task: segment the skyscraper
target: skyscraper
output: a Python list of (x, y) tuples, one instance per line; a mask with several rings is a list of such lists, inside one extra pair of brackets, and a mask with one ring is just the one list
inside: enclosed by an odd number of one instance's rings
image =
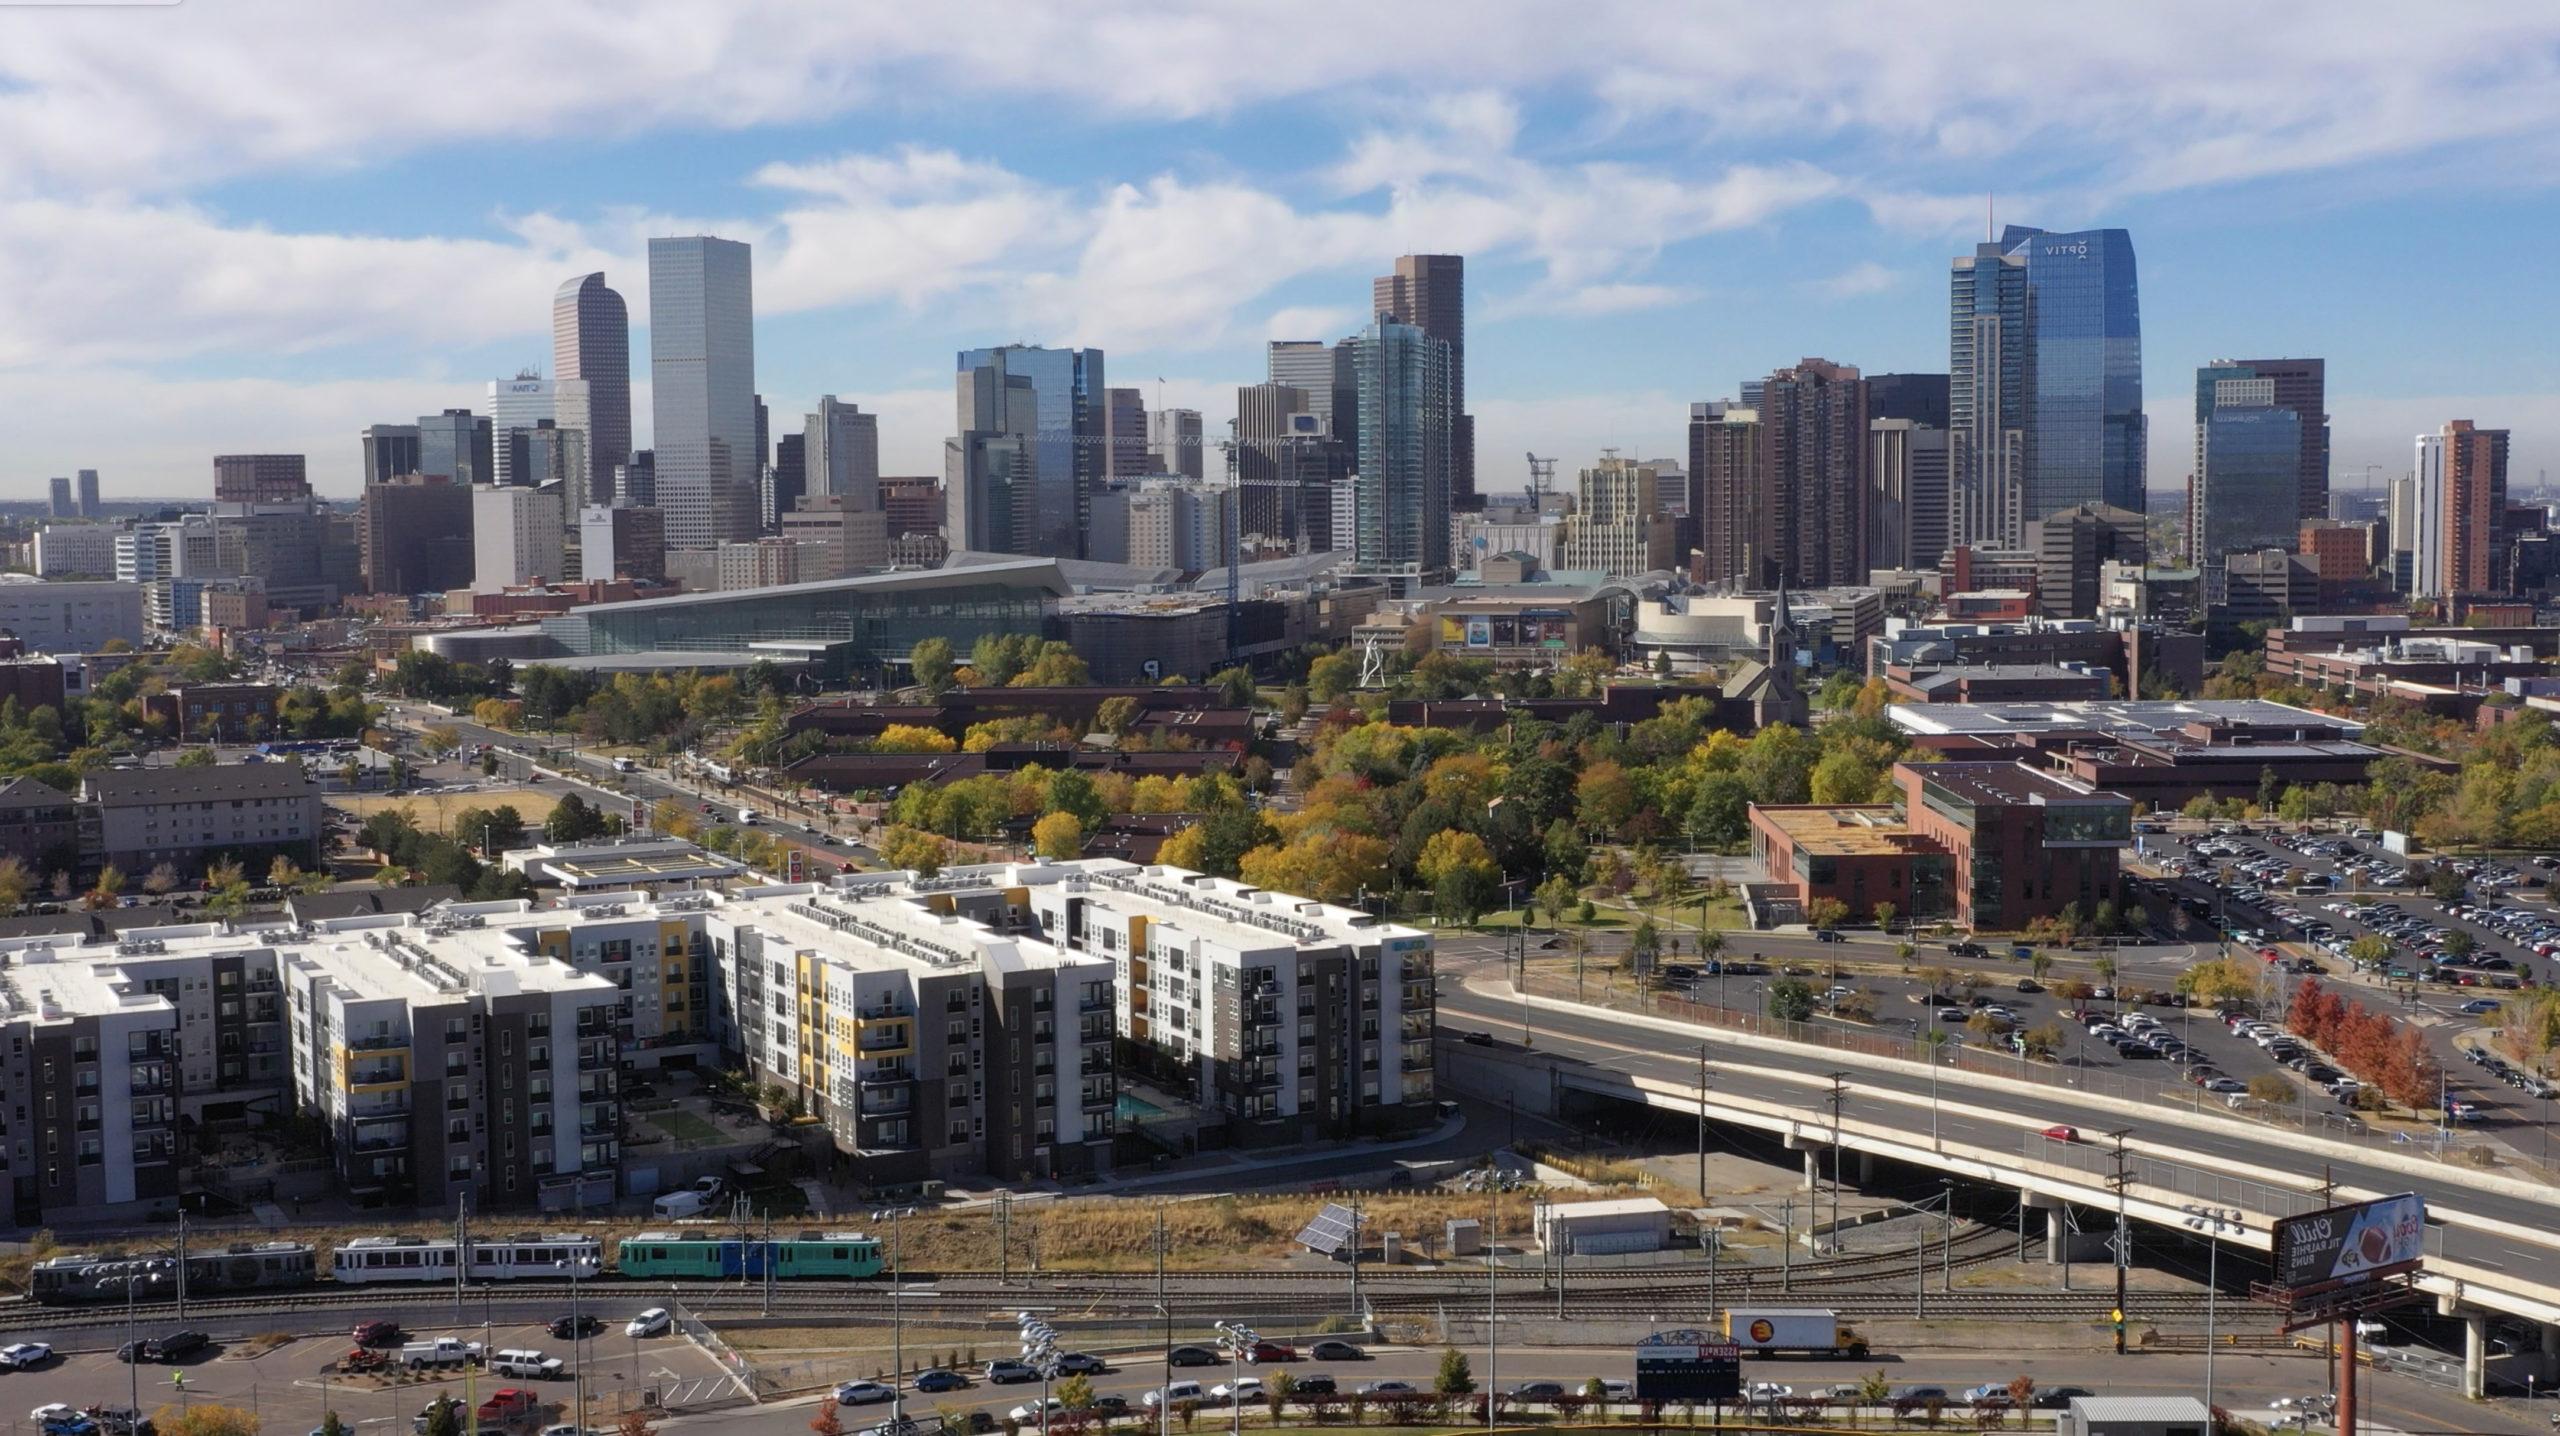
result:
[[(266, 504), (287, 503), (312, 496), (306, 475), (306, 456), (299, 454), (246, 454), (215, 457), (215, 498), (217, 502)], [(69, 480), (60, 482), (60, 510), (67, 514), (71, 506)]]
[(1131, 478), (1149, 473), (1146, 412), (1141, 391), (1135, 388), (1111, 388), (1106, 391), (1105, 422), (1107, 461), (1105, 478)]
[(2441, 587), (2420, 594), (2432, 597), (2496, 592), (2506, 506), (2510, 431), (2478, 429), (2472, 420), (2451, 420), (2437, 435), (2421, 436), (2419, 443), (2421, 504), (2427, 503), (2430, 468), (2434, 473), (2438, 549), (2437, 574)]
[(2121, 228), (2059, 234), (2009, 225), (1999, 240), (1953, 262), (1950, 317), (1950, 415), (1961, 540), (2018, 545), (2026, 522), (2082, 503), (2104, 503), (2139, 512), (2145, 508), (2146, 434), (2142, 409), (2138, 288), (2131, 238)]
[(492, 426), (488, 418), (476, 416), (469, 409), (447, 409), (436, 415), (420, 417), (417, 425), (419, 436), (416, 472), (443, 476), (463, 485), (494, 482)]
[(705, 236), (650, 239), (650, 324), (656, 503), (665, 513), (667, 544), (674, 549), (705, 549), (755, 536), (761, 465), (756, 433), (751, 251), (746, 243)]
[(844, 497), (847, 508), (860, 513), (880, 509), (879, 441), (876, 416), (863, 413), (857, 405), (840, 402), (834, 395), (825, 395), (805, 420), (801, 458), (805, 474), (804, 493)]
[(1810, 588), (1865, 582), (1866, 464), (1870, 441), (1866, 389), (1856, 368), (1809, 357), (1793, 367), (1776, 371), (1763, 382), (1759, 412), (1764, 445), (1763, 476), (1771, 554), (1784, 581)]
[(2024, 260), (2010, 257), (2002, 245), (1984, 242), (1971, 255), (1953, 260), (1950, 293), (1950, 545), (2015, 546), (2023, 537), (2023, 471), (2028, 381), (2027, 285)]
[(1450, 417), (1450, 507), (1466, 511), (1477, 508), (1473, 420), (1466, 406), (1465, 371), (1464, 260), (1460, 255), (1406, 255), (1396, 259), (1393, 272), (1373, 280), (1372, 312), (1420, 328), (1427, 337), (1448, 344), (1447, 406)]
[(49, 479), (49, 500), (48, 509), (50, 517), (64, 518), (77, 516), (72, 479), (66, 475)]
[(1415, 326), (1381, 316), (1359, 336), (1355, 361), (1359, 394), (1359, 454), (1353, 546), (1355, 570), (1390, 578), (1402, 589), (1449, 569), (1452, 446), (1455, 412), (1451, 399), (1452, 347)]
[(77, 503), (79, 517), (95, 519), (100, 516), (101, 499), (99, 472), (94, 469), (82, 469), (77, 471)]
[[(1039, 346), (1011, 345), (961, 351), (957, 357), (960, 433), (995, 432), (1029, 445), (1030, 471), (1023, 473), (1011, 459), (1002, 483), (1014, 495), (1015, 517), (1007, 545), (996, 551), (1078, 558), (1092, 494), (1108, 471), (1105, 357), (1100, 349), (1055, 349)], [(999, 411), (985, 406), (995, 383), (1010, 391), (1014, 379), (1028, 382), (1031, 407), (1027, 413), (1016, 413), (1010, 397)], [(953, 476), (949, 488), (954, 519), (966, 512), (974, 522), (982, 508)], [(973, 421), (994, 415), (1005, 421), (1002, 429), (973, 430)], [(955, 532), (953, 548), (980, 546), (962, 543)], [(1002, 376), (972, 380), (973, 374)]]
[(783, 516), (793, 510), (808, 494), (807, 442), (805, 431), (781, 434), (776, 440), (774, 461), (770, 468), (763, 514), (765, 527), (778, 530)]
[(491, 380), (487, 386), (486, 403), (491, 429), (495, 484), (520, 485), (528, 482), (518, 466), (523, 442), (518, 436), (545, 423), (556, 423), (552, 382), (530, 368), (521, 370), (511, 379)]
[(472, 489), (445, 477), (411, 473), (365, 484), (359, 512), (361, 582), (368, 592), (404, 594), (439, 593), (470, 585), (474, 577)]
[(1871, 569), (1935, 570), (1948, 542), (1948, 432), (1904, 417), (1876, 417), (1874, 391), (1870, 390), (1870, 435), (1867, 561)]
[(2188, 558), (2201, 572), (2207, 602), (2225, 602), (2225, 559), (2231, 554), (2293, 547), (2298, 534), (2302, 451), (2302, 419), (2294, 410), (2274, 405), (2274, 381), (2242, 365), (2216, 364), (2197, 370), (2195, 402), (2196, 450), (2188, 518)]
[(1889, 373), (1866, 376), (1870, 420), (1901, 419), (1942, 431), (1950, 427), (1950, 375), (1942, 373)]
[(1267, 345), (1267, 382), (1299, 388), (1307, 394), (1307, 409), (1332, 433), (1347, 439), (1357, 404), (1357, 382), (1351, 343), (1274, 340)]
[(362, 451), (362, 482), (366, 484), (385, 483), (404, 475), (420, 472), (420, 427), (416, 424), (374, 424), (359, 432)]
[(946, 537), (951, 551), (1036, 553), (1040, 532), (1038, 452), (1035, 437), (1040, 425), (1040, 397), (1032, 377), (1008, 371), (1009, 350), (990, 351), (985, 362), (971, 365), (965, 355), (956, 379), (957, 433), (945, 443)]
[(2330, 430), (2325, 404), (2325, 361), (2317, 358), (2218, 360), (2213, 367), (2237, 369), (2269, 382), (2272, 405), (2297, 415), (2300, 436), (2297, 466), (2298, 518), (2308, 520), (2328, 517), (2331, 473)]
[(1705, 582), (1759, 587), (1768, 540), (1761, 501), (1764, 448), (1758, 410), (1722, 400), (1692, 404), (1689, 431), (1690, 509), (1699, 534), (1698, 576)]
[(1237, 391), (1238, 413), (1234, 471), (1239, 493), (1241, 533), (1265, 538), (1292, 539), (1283, 518), (1296, 504), (1284, 501), (1282, 472), (1284, 452), (1291, 441), (1291, 419), (1307, 414), (1311, 398), (1305, 390), (1277, 382), (1239, 387)]
[(1198, 479), (1204, 476), (1203, 432), (1201, 412), (1191, 409), (1173, 408), (1150, 411), (1147, 417), (1150, 460), (1153, 471)]
[(602, 503), (612, 494), (615, 467), (628, 461), (632, 438), (628, 314), (623, 297), (606, 285), (604, 273), (596, 272), (566, 280), (555, 294), (553, 324), (555, 399), (561, 427), (583, 429), (592, 475), (588, 490)]

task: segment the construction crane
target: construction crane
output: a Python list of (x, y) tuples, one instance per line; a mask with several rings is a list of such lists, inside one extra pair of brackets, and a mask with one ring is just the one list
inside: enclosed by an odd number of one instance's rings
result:
[(1553, 458), (1542, 458), (1531, 451), (1527, 456), (1529, 471), (1528, 490), (1532, 512), (1542, 509), (1542, 499), (1553, 487), (1557, 460)]

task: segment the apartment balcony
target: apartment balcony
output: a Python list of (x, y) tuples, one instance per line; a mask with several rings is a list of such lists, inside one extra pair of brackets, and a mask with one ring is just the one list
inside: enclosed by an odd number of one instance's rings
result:
[(351, 1036), (343, 1044), (349, 1052), (406, 1052), (409, 1047), (409, 1038), (395, 1034), (372, 1034), (363, 1036)]
[(1087, 994), (1080, 997), (1077, 1009), (1081, 1012), (1092, 1013), (1099, 1012), (1106, 1013), (1112, 1010), (1114, 1003), (1110, 991), (1106, 988), (1098, 994)]
[(912, 1088), (900, 1086), (882, 1089), (860, 1101), (859, 1106), (863, 1115), (908, 1113), (914, 1105)]
[(908, 1029), (902, 1026), (881, 1031), (863, 1031), (855, 1044), (856, 1050), (864, 1055), (891, 1055), (912, 1051), (913, 1042)]
[(1088, 1088), (1081, 1093), (1080, 1106), (1084, 1111), (1107, 1110), (1116, 1107), (1116, 1093), (1108, 1088), (1097, 1090)]
[(901, 1066), (890, 1070), (863, 1069), (858, 1075), (858, 1085), (864, 1089), (886, 1088), (911, 1083), (916, 1079), (912, 1068)]
[(612, 1070), (615, 1062), (613, 1046), (608, 1042), (585, 1042), (578, 1047), (577, 1069), (582, 1073)]
[(591, 1140), (614, 1138), (619, 1135), (618, 1124), (608, 1121), (603, 1122), (581, 1122), (579, 1130), (581, 1138)]
[(398, 1086), (407, 1083), (406, 1064), (386, 1063), (349, 1067), (343, 1080), (350, 1091), (364, 1091)]

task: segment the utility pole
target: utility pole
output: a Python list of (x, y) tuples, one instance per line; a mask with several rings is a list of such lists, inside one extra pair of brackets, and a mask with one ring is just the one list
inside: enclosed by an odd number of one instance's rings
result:
[(463, 1323), (468, 1269), (470, 1264), (470, 1250), (468, 1238), (468, 1188), (457, 1192), (457, 1209), (454, 1240), (454, 1286), (455, 1320), (458, 1325)]
[(1792, 1249), (1793, 1245), (1792, 1224), (1792, 1198), (1782, 1201), (1782, 1276), (1781, 1287), (1782, 1293), (1791, 1292)]
[[(771, 1209), (767, 1208), (765, 1215), (761, 1263), (762, 1275), (762, 1313), (768, 1317), (771, 1313), (775, 1279), (775, 1267)], [(895, 1298), (895, 1279), (893, 1275), (893, 1303)]]
[(1710, 1220), (1711, 1201), (1707, 1185), (1707, 1097), (1708, 1075), (1707, 1045), (1702, 1041), (1698, 1046), (1697, 1190), (1700, 1204), (1699, 1229), (1701, 1241), (1707, 1247), (1708, 1265), (1707, 1307), (1711, 1318), (1716, 1309), (1718, 1252), (1720, 1247), (1720, 1231)]
[(1839, 1227), (1839, 1201), (1843, 1175), (1842, 1168), (1843, 1149), (1841, 1120), (1845, 1096), (1846, 1080), (1850, 1074), (1844, 1071), (1835, 1071), (1828, 1077), (1833, 1087), (1827, 1098), (1831, 1108), (1833, 1131), (1833, 1165), (1831, 1199), (1831, 1229), (1836, 1243)]
[(1167, 1244), (1164, 1202), (1159, 1198), (1156, 1208), (1157, 1304), (1165, 1319), (1164, 1342), (1165, 1375), (1158, 1402), (1159, 1420), (1159, 1436), (1170, 1436), (1169, 1426), (1172, 1403), (1168, 1395), (1171, 1382), (1171, 1352), (1173, 1344), (1173, 1319), (1166, 1286), (1166, 1262)]
[(175, 1285), (174, 1291), (177, 1316), (182, 1320), (186, 1314), (187, 1278), (187, 1216), (183, 1209), (177, 1215), (176, 1255), (174, 1275)]
[(2125, 1354), (2130, 1244), (2127, 1197), (2131, 1181), (2124, 1142), (2128, 1133), (2124, 1128), (2105, 1134), (2112, 1142), (2113, 1171), (2108, 1179), (2117, 1196), (2117, 1222), (2115, 1244), (2116, 1270), (2116, 1289), (2113, 1316), (2113, 1342), (2115, 1354)]
[(994, 1198), (994, 1215), (999, 1231), (999, 1287), (1009, 1284), (1009, 1194), (999, 1191)]
[(1485, 1245), (1488, 1286), (1488, 1361), (1485, 1394), (1485, 1425), (1489, 1431), (1496, 1425), (1495, 1408), (1498, 1385), (1498, 1283), (1495, 1248), (1498, 1232), (1499, 1192), (1489, 1194), (1488, 1232)]

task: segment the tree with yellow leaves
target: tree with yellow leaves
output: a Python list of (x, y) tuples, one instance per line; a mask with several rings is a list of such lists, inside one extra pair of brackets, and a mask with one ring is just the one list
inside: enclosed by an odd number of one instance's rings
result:
[(1074, 813), (1062, 810), (1049, 813), (1036, 821), (1031, 830), (1035, 851), (1044, 858), (1069, 859), (1076, 857), (1081, 851), (1085, 835), (1082, 823)]
[(948, 754), (958, 751), (960, 746), (947, 735), (935, 729), (919, 725), (888, 724), (872, 742), (872, 751), (882, 753)]

